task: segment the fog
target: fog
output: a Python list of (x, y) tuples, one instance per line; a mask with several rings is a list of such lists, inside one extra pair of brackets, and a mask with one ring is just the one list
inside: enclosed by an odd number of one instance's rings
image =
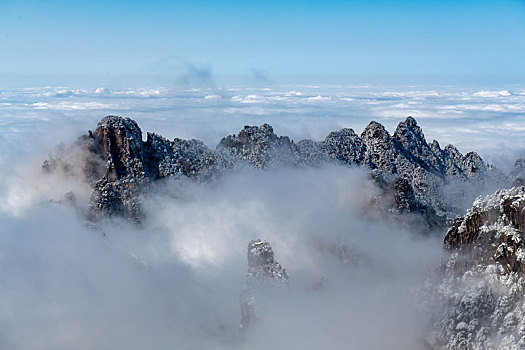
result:
[[(416, 298), (419, 288), (441, 264), (443, 231), (424, 236), (426, 230), (410, 217), (387, 218), (373, 205), (378, 192), (363, 169), (333, 166), (305, 169), (243, 170), (207, 184), (181, 180), (156, 183), (142, 200), (145, 218), (140, 226), (116, 219), (92, 224), (85, 220), (91, 188), (80, 178), (41, 174), (41, 163), (59, 142), (67, 145), (109, 113), (135, 118), (143, 130), (156, 132), (170, 139), (175, 137), (202, 139), (211, 148), (225, 135), (238, 132), (245, 124), (271, 123), (278, 135), (288, 135), (296, 141), (302, 138), (321, 140), (331, 131), (350, 126), (358, 133), (373, 119), (382, 122), (390, 132), (408, 115), (414, 115), (429, 140), (436, 138), (443, 146), (452, 141), (463, 153), (474, 150), (507, 173), (523, 151), (521, 119), (525, 91), (465, 91), (451, 88), (433, 91), (418, 87), (397, 91), (371, 86), (273, 86), (269, 88), (221, 88), (178, 90), (158, 88), (92, 90), (49, 87), (0, 92), (0, 265), (0, 348), (17, 350), (108, 349), (296, 349), (425, 349), (428, 315), (440, 307), (430, 298), (422, 309)], [(256, 305), (259, 321), (247, 331), (238, 329), (241, 316), (239, 297), (245, 282), (248, 243), (258, 237), (271, 243), (277, 261), (287, 270), (289, 281), (286, 290), (262, 290)], [(442, 189), (444, 197), (459, 208), (467, 208), (479, 191), (489, 193), (500, 185), (489, 181), (481, 188), (451, 181)], [(76, 194), (74, 207), (61, 199), (69, 190)]]
[[(27, 150), (6, 156), (2, 167), (0, 219), (1, 228), (0, 347), (7, 349), (204, 349), (259, 349), (276, 348), (329, 349), (420, 349), (424, 315), (418, 314), (413, 306), (415, 290), (441, 260), (441, 238), (422, 238), (419, 228), (383, 219), (370, 203), (377, 192), (363, 170), (332, 166), (310, 169), (284, 169), (272, 171), (245, 170), (209, 184), (200, 184), (189, 181), (170, 181), (156, 185), (142, 201), (147, 219), (139, 226), (116, 220), (88, 225), (80, 210), (58, 201), (68, 190), (77, 193), (77, 208), (86, 207), (89, 194), (87, 185), (75, 179), (40, 175), (42, 150)], [(239, 331), (240, 312), (239, 298), (247, 268), (246, 249), (249, 241), (258, 238), (270, 241), (277, 261), (285, 267), (290, 277), (288, 289), (276, 293), (269, 291), (264, 303), (258, 305), (259, 322), (247, 331)]]

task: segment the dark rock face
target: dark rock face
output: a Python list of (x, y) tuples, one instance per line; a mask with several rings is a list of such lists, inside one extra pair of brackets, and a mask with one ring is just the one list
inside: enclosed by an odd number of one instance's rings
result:
[(443, 216), (439, 216), (433, 206), (417, 199), (414, 189), (409, 180), (404, 177), (396, 177), (391, 184), (386, 190), (386, 192), (390, 191), (393, 195), (394, 203), (394, 207), (390, 210), (396, 213), (407, 214), (416, 214), (413, 219), (419, 219), (423, 221), (422, 223), (432, 227), (440, 227), (445, 223), (445, 219)]
[(380, 180), (379, 186), (394, 197), (393, 210), (399, 213), (415, 213), (422, 216), (428, 226), (440, 226), (457, 215), (458, 211), (441, 196), (440, 187), (451, 180), (477, 182), (489, 173), (497, 173), (492, 167), (484, 163), (476, 153), (469, 153), (464, 156), (451, 145), (442, 150), (436, 141), (429, 145), (414, 118), (410, 117), (399, 124), (393, 136), (379, 123), (371, 122), (359, 137), (351, 128), (330, 133), (323, 141), (302, 140), (296, 143), (285, 136), (277, 136), (270, 125), (246, 126), (238, 134), (224, 137), (214, 151), (200, 141), (175, 139), (171, 141), (153, 133), (148, 133), (146, 142), (142, 141), (142, 132), (136, 122), (128, 118), (108, 116), (99, 123), (95, 131), (79, 138), (71, 150), (61, 150), (44, 162), (42, 168), (44, 172), (60, 172), (73, 175), (82, 174), (92, 186), (91, 206), (93, 217), (120, 215), (137, 222), (141, 220), (140, 196), (147, 191), (149, 184), (153, 181), (170, 178), (188, 178), (198, 181), (209, 181), (243, 166), (250, 166), (258, 168), (319, 166), (324, 163), (334, 163), (349, 166), (365, 166), (374, 172), (373, 178)]
[(248, 245), (248, 251), (247, 255), (248, 265), (248, 271), (246, 275), (244, 287), (240, 297), (241, 316), (240, 329), (246, 329), (257, 320), (258, 314), (256, 311), (256, 300), (261, 299), (268, 298), (268, 292), (272, 292), (276, 290), (280, 290), (286, 287), (289, 279), (287, 272), (274, 258), (274, 253), (270, 244), (262, 240), (258, 239), (251, 241)]
[(139, 196), (147, 192), (150, 182), (164, 178), (185, 177), (202, 181), (211, 179), (230, 166), (229, 157), (211, 150), (200, 141), (176, 139), (172, 141), (167, 140), (156, 134), (148, 133), (146, 142), (142, 142), (142, 131), (134, 120), (109, 115), (99, 123), (95, 131), (79, 138), (73, 148), (75, 152), (68, 152), (62, 149), (45, 161), (42, 167), (43, 173), (60, 172), (73, 175), (80, 173), (90, 182), (93, 188), (90, 203), (92, 219), (108, 216), (122, 216), (134, 222), (140, 222), (142, 215)]
[(476, 200), (472, 208), (468, 210), (465, 216), (455, 219), (452, 226), (448, 231), (444, 240), (444, 247), (449, 251), (456, 251), (465, 256), (463, 260), (464, 268), (468, 268), (470, 264), (478, 264), (487, 265), (497, 263), (507, 272), (516, 272), (525, 273), (525, 252), (523, 244), (525, 237), (525, 187), (517, 187), (506, 190), (499, 190), (494, 194), (485, 198)]
[(125, 178), (128, 176), (139, 178), (146, 176), (144, 163), (146, 159), (142, 140), (142, 133), (136, 122), (128, 118), (124, 119), (116, 116), (108, 116), (99, 123), (95, 132), (91, 135), (94, 145), (102, 155), (106, 155), (106, 167), (104, 177), (111, 182)]
[(89, 133), (91, 153), (96, 157), (104, 159), (106, 164), (102, 177), (95, 183), (90, 205), (94, 216), (98, 216), (119, 214), (138, 222), (141, 218), (139, 196), (147, 182), (148, 175), (146, 166), (148, 159), (142, 140), (142, 133), (136, 122), (128, 118), (124, 119), (116, 116), (108, 116), (99, 123), (94, 133)]
[(418, 204), (416, 200), (413, 188), (407, 179), (402, 177), (399, 177), (394, 180), (392, 186), (394, 194), (394, 199), (397, 209), (403, 212), (409, 213), (414, 212), (418, 209)]

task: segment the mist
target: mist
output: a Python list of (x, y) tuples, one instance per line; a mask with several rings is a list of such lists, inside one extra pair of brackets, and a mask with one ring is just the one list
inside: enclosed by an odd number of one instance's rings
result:
[[(41, 175), (42, 150), (28, 148), (6, 156), (2, 165), (0, 220), (0, 254), (2, 274), (0, 293), (0, 346), (11, 349), (184, 349), (265, 349), (269, 347), (315, 349), (322, 347), (329, 349), (420, 349), (425, 317), (413, 306), (416, 289), (441, 262), (441, 237), (421, 235), (422, 227), (416, 226), (407, 218), (406, 223), (386, 219), (371, 205), (378, 193), (364, 170), (329, 165), (311, 169), (286, 169), (267, 171), (248, 169), (208, 184), (172, 180), (154, 185), (142, 202), (146, 218), (140, 226), (115, 219), (89, 225), (81, 213), (89, 198), (89, 187), (77, 179)], [(247, 331), (239, 331), (240, 311), (239, 298), (247, 268), (247, 243), (258, 237), (272, 244), (276, 259), (286, 270), (291, 279), (285, 291), (260, 291), (267, 296), (257, 305), (259, 322)], [(59, 201), (68, 190), (76, 194), (75, 206)]]

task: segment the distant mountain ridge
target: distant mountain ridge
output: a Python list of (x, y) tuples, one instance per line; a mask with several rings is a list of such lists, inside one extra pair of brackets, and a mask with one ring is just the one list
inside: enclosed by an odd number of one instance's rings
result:
[(486, 176), (502, 176), (495, 168), (484, 162), (476, 152), (470, 152), (463, 156), (454, 146), (449, 145), (442, 149), (436, 141), (428, 144), (421, 129), (414, 118), (410, 117), (399, 123), (392, 136), (380, 123), (372, 121), (359, 136), (351, 129), (345, 128), (331, 133), (322, 141), (302, 140), (296, 143), (288, 137), (276, 135), (270, 125), (246, 126), (237, 134), (224, 137), (214, 149), (209, 148), (201, 141), (176, 139), (170, 141), (154, 133), (147, 133), (147, 141), (142, 141), (142, 132), (137, 123), (131, 119), (108, 115), (99, 122), (96, 129), (79, 138), (73, 148), (59, 152), (44, 162), (42, 171), (82, 174), (93, 186), (90, 206), (92, 216), (121, 215), (135, 221), (141, 221), (140, 196), (153, 181), (170, 178), (188, 178), (198, 181), (209, 181), (246, 166), (264, 169), (280, 167), (318, 167), (326, 163), (365, 167), (371, 170), (371, 177), (382, 190), (393, 198), (392, 212), (420, 214), (428, 226), (441, 226), (459, 214), (458, 210), (442, 196), (441, 187), (451, 181), (469, 182), (473, 183), (483, 181)]

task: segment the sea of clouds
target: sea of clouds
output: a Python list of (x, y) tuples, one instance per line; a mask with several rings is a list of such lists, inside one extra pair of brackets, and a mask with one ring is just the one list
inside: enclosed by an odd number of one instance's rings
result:
[(282, 85), (269, 87), (215, 87), (186, 89), (178, 88), (151, 88), (129, 89), (48, 87), (16, 89), (0, 89), (0, 122), (3, 138), (14, 138), (32, 128), (31, 134), (46, 133), (48, 143), (73, 137), (88, 129), (92, 129), (103, 116), (111, 114), (129, 117), (138, 121), (143, 130), (154, 131), (170, 139), (177, 137), (200, 139), (213, 148), (223, 136), (236, 132), (246, 124), (255, 125), (270, 123), (278, 134), (287, 135), (297, 141), (302, 138), (323, 139), (329, 132), (345, 127), (353, 128), (358, 135), (371, 120), (380, 121), (392, 133), (398, 122), (410, 115), (418, 121), (429, 141), (436, 138), (442, 146), (452, 142), (462, 152), (477, 151), (483, 158), (500, 166), (506, 166), (505, 162), (515, 156), (525, 148), (525, 140), (520, 136), (524, 129), (525, 107), (525, 92), (523, 88), (496, 90), (479, 90), (445, 87), (430, 89), (423, 86), (397, 88), (369, 85), (346, 86), (342, 85)]
[[(359, 134), (371, 119), (381, 122), (392, 132), (399, 121), (410, 115), (415, 116), (428, 138), (455, 144), (463, 152), (473, 150), (504, 168), (517, 158), (525, 144), (520, 134), (525, 125), (525, 90), (473, 91), (445, 88), (438, 91), (417, 88), (391, 89), (368, 86), (299, 86), (265, 88), (143, 89), (77, 89), (57, 87), (0, 90), (0, 98), (0, 344), (4, 349), (266, 349), (270, 348), (333, 349), (422, 349), (425, 316), (412, 306), (416, 289), (441, 262), (441, 237), (421, 237), (421, 227), (386, 221), (370, 208), (376, 191), (362, 170), (331, 166), (314, 169), (283, 169), (271, 172), (246, 170), (213, 183), (170, 182), (157, 186), (143, 201), (147, 219), (140, 226), (118, 221), (92, 225), (73, 207), (56, 202), (68, 191), (76, 192), (79, 207), (86, 207), (91, 188), (77, 179), (41, 175), (41, 163), (60, 141), (67, 145), (106, 115), (113, 114), (134, 118), (145, 132), (154, 131), (168, 138), (197, 138), (213, 148), (224, 135), (238, 132), (245, 124), (271, 123), (277, 133), (298, 140), (303, 138), (322, 139), (331, 131), (350, 126)], [(240, 318), (239, 297), (247, 267), (246, 248), (250, 239), (267, 239), (290, 276), (289, 289), (269, 302), (257, 327), (244, 334), (237, 329)], [(347, 248), (350, 259), (342, 262), (333, 245)], [(325, 282), (322, 289), (315, 287), (322, 278)]]

